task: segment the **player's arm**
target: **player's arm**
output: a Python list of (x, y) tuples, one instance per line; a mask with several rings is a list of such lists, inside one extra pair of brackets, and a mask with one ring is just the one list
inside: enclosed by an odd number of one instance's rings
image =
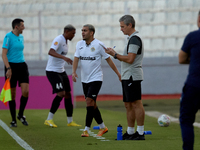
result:
[(182, 50), (180, 50), (179, 55), (179, 63), (182, 64), (189, 64), (190, 63), (190, 59), (188, 53), (187, 53)]
[(78, 74), (77, 76), (76, 72), (78, 65), (79, 58), (78, 57), (74, 57), (73, 65), (72, 70), (73, 68), (72, 73), (72, 78), (74, 82), (76, 82), (76, 78), (78, 78)]
[(72, 63), (73, 61), (69, 58), (57, 53), (54, 49), (51, 48), (48, 53), (50, 55), (57, 58), (60, 58), (66, 61), (67, 63), (72, 65)]
[(12, 73), (8, 60), (7, 55), (8, 49), (2, 48), (2, 58), (6, 68), (8, 68), (6, 74), (7, 79), (8, 78), (11, 78), (12, 74)]
[(118, 76), (118, 77), (121, 82), (121, 75), (118, 70), (116, 66), (110, 57), (109, 56), (106, 60), (109, 65)]
[(121, 55), (115, 52), (114, 49), (110, 48), (106, 48), (108, 49), (105, 49), (105, 52), (109, 54), (114, 57), (115, 55), (115, 58), (121, 61), (131, 64), (134, 62), (136, 55), (135, 53), (128, 53), (128, 55), (127, 56), (123, 55)]
[(118, 54), (117, 53), (116, 57), (118, 60), (131, 64), (134, 62), (136, 55), (137, 54), (132, 53), (128, 53), (128, 55), (127, 56)]

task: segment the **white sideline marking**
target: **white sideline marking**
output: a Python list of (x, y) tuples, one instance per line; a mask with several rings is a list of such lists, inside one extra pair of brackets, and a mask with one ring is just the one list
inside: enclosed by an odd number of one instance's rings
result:
[(0, 126), (2, 126), (2, 127), (15, 141), (22, 147), (26, 150), (35, 150), (23, 140), (12, 130), (0, 119)]
[[(161, 115), (164, 114), (157, 111), (146, 111), (145, 114), (149, 116), (157, 118)], [(174, 122), (179, 123), (179, 119), (171, 116), (169, 116), (172, 122)], [(195, 122), (193, 125), (196, 127), (199, 127), (200, 129), (200, 123)]]

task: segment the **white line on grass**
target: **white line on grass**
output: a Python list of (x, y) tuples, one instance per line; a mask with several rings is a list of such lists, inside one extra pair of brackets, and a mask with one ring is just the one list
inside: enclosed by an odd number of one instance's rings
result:
[[(161, 115), (164, 114), (157, 111), (146, 111), (145, 114), (149, 116), (157, 118)], [(174, 122), (179, 123), (179, 119), (174, 117), (170, 116), (171, 121)], [(193, 125), (196, 127), (199, 127), (200, 129), (200, 123), (195, 122)]]
[(2, 126), (2, 127), (15, 141), (22, 147), (27, 150), (35, 150), (23, 140), (12, 130), (0, 119), (0, 126)]
[[(95, 137), (96, 139), (100, 139), (102, 141), (109, 141), (111, 140), (106, 140), (106, 138), (104, 137), (99, 137), (95, 136), (98, 134), (94, 134), (94, 132), (89, 131), (89, 135)], [(79, 129), (80, 131), (84, 131), (84, 129)]]

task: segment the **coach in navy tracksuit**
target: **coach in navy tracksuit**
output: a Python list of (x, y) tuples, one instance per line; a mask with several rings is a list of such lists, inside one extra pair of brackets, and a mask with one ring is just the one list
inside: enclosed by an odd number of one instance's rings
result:
[(183, 45), (179, 53), (179, 63), (182, 64), (189, 64), (189, 73), (186, 80), (185, 84), (183, 88), (180, 104), (180, 123), (182, 135), (183, 145), (183, 149), (186, 150), (193, 150), (194, 140), (194, 133), (193, 124), (195, 120), (195, 116), (197, 112), (200, 108), (200, 10), (199, 12), (197, 22), (197, 24), (199, 28), (199, 30), (194, 31), (189, 33), (186, 37), (184, 41)]

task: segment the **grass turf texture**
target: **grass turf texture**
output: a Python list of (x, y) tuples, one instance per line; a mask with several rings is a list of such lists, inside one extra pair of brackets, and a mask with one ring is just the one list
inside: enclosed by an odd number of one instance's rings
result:
[[(17, 122), (18, 128), (12, 128), (15, 132), (35, 150), (61, 150), (65, 149), (78, 150), (78, 149), (85, 150), (98, 150), (102, 149), (107, 150), (128, 149), (141, 150), (161, 150), (159, 149), (168, 150), (166, 149), (180, 150), (182, 145), (181, 134), (179, 124), (175, 123), (171, 123), (169, 127), (159, 127), (157, 122), (157, 118), (154, 118), (146, 116), (145, 121), (145, 130), (152, 130), (152, 135), (145, 135), (146, 141), (115, 141), (117, 134), (117, 127), (120, 123), (123, 127), (123, 132), (125, 132), (127, 127), (126, 116), (124, 107), (122, 101), (104, 101), (98, 103), (104, 121), (109, 130), (103, 137), (110, 141), (102, 141), (93, 137), (83, 138), (81, 135), (82, 131), (78, 130), (84, 128), (85, 118), (86, 111), (84, 102), (77, 102), (77, 107), (74, 111), (74, 121), (83, 126), (81, 127), (67, 127), (66, 113), (64, 109), (59, 109), (56, 113), (54, 117), (54, 121), (58, 128), (51, 128), (43, 124), (45, 120), (49, 111), (50, 110), (26, 110), (25, 114), (29, 123), (29, 126), (23, 126), (20, 121)], [(179, 108), (178, 102), (179, 100), (146, 100), (142, 102), (146, 105), (144, 110), (162, 110), (163, 113), (168, 112), (174, 113), (178, 113)], [(5, 150), (19, 150), (23, 149), (0, 127), (0, 149)], [(0, 110), (0, 119), (9, 125), (11, 117), (10, 116), (9, 110)], [(194, 149), (200, 149), (200, 143), (198, 142), (200, 139), (200, 129), (195, 127), (195, 144)], [(93, 119), (92, 127), (97, 125)], [(91, 130), (96, 134), (99, 130)]]

